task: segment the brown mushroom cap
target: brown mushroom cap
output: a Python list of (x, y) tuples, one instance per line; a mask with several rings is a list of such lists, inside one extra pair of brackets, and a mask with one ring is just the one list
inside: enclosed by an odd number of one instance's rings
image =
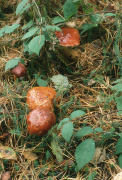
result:
[(34, 87), (30, 89), (27, 94), (27, 102), (29, 109), (32, 109), (30, 110), (37, 108), (47, 108), (53, 110), (53, 101), (56, 96), (56, 92), (53, 88), (49, 87)]
[(12, 69), (11, 72), (12, 74), (19, 78), (19, 77), (23, 77), (26, 73), (26, 69), (24, 65), (25, 64), (23, 64), (19, 62), (17, 66)]
[(51, 110), (47, 108), (43, 108), (39, 109), (38, 108), (33, 110), (27, 115), (27, 127), (29, 134), (42, 135), (48, 132), (49, 129), (56, 123), (56, 119), (55, 115)]
[(58, 39), (61, 46), (69, 47), (73, 47), (79, 45), (80, 43), (80, 35), (78, 30), (74, 28), (68, 27), (63, 27), (62, 29), (61, 27), (62, 31), (56, 31), (55, 34)]

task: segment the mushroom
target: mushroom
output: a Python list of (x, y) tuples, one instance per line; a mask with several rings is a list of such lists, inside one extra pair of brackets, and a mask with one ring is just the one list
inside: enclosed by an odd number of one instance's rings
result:
[(24, 65), (25, 64), (23, 64), (19, 62), (17, 66), (15, 66), (12, 70), (11, 68), (11, 73), (14, 75), (19, 78), (19, 77), (23, 77), (26, 73), (26, 69)]
[(37, 108), (35, 109), (30, 112), (29, 113), (27, 116), (27, 127), (29, 134), (42, 135), (46, 134), (51, 127), (56, 123), (56, 119), (55, 115), (50, 109), (46, 108)]
[(56, 92), (53, 88), (49, 87), (34, 87), (30, 89), (27, 94), (27, 102), (29, 109), (34, 110), (32, 109), (39, 108), (47, 108), (51, 110), (53, 110), (53, 101), (56, 96)]
[[(76, 50), (76, 48), (72, 48), (77, 46), (79, 45), (80, 45), (80, 34), (78, 30), (74, 28), (70, 27), (62, 27), (61, 30), (63, 31), (56, 31), (55, 34), (58, 40), (59, 40), (59, 44), (60, 46), (58, 48), (59, 53), (63, 54), (64, 56), (64, 58), (65, 64), (69, 65), (71, 62), (71, 60), (72, 58), (74, 63), (74, 59), (73, 57), (76, 53), (76, 52), (78, 49), (79, 51), (78, 46)], [(69, 62), (68, 60), (69, 58)]]
[(76, 46), (80, 44), (80, 35), (78, 30), (74, 28), (70, 27), (63, 27), (62, 26), (61, 31), (56, 31), (55, 34), (59, 41), (59, 44), (62, 46), (68, 47), (72, 47)]

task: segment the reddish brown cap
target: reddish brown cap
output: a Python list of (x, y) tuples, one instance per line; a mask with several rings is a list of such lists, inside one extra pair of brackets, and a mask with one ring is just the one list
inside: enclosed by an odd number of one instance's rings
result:
[(49, 129), (56, 123), (56, 119), (55, 115), (52, 111), (47, 108), (43, 108), (39, 109), (38, 108), (33, 110), (27, 115), (27, 127), (29, 134), (42, 135), (48, 132)]
[(28, 106), (31, 110), (37, 108), (41, 108), (43, 107), (53, 110), (53, 101), (56, 96), (56, 92), (53, 88), (49, 87), (34, 87), (30, 89), (27, 94), (27, 102)]
[(58, 39), (61, 46), (72, 47), (76, 46), (80, 44), (80, 35), (78, 30), (74, 28), (68, 27), (64, 27), (60, 29), (62, 29), (62, 31), (56, 31), (55, 34)]
[(11, 73), (15, 75), (17, 77), (23, 77), (26, 73), (26, 69), (24, 65), (25, 64), (19, 63), (18, 64), (18, 65), (11, 70)]

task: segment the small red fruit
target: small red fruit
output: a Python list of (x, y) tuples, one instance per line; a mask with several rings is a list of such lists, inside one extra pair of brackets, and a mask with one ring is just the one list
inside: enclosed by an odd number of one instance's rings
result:
[(24, 65), (25, 64), (23, 64), (19, 62), (17, 66), (12, 69), (11, 72), (12, 74), (19, 78), (19, 77), (23, 77), (26, 73), (26, 69)]
[(43, 108), (39, 109), (38, 108), (33, 110), (27, 115), (27, 127), (29, 134), (41, 135), (46, 134), (51, 127), (56, 123), (56, 119), (55, 115), (52, 111), (47, 108)]

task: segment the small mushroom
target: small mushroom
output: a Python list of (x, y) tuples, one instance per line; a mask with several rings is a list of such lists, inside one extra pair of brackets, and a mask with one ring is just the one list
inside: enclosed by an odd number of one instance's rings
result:
[(18, 77), (23, 77), (26, 73), (26, 69), (24, 65), (25, 64), (23, 64), (19, 62), (17, 66), (12, 69), (11, 68), (11, 73), (17, 77), (20, 78)]
[(56, 123), (56, 119), (55, 115), (50, 109), (46, 108), (40, 108), (42, 109), (36, 108), (38, 109), (35, 109), (30, 112), (29, 113), (27, 116), (27, 127), (29, 134), (42, 135), (46, 134), (51, 127)]
[(56, 31), (55, 34), (59, 41), (59, 43), (61, 46), (70, 47), (78, 46), (80, 43), (80, 35), (78, 30), (74, 28), (70, 27), (63, 27), (62, 26), (61, 31)]

